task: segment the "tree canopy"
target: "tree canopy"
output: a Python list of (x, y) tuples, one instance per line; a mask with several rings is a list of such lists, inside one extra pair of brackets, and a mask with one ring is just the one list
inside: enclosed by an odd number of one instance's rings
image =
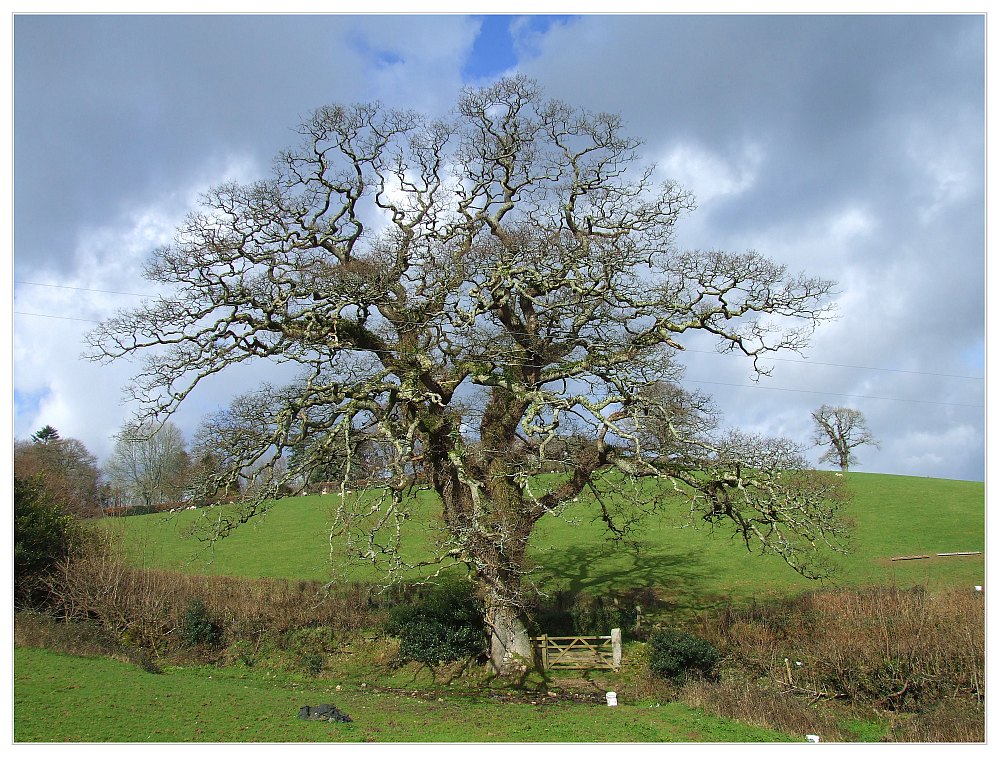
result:
[(161, 424), (149, 423), (127, 423), (117, 435), (114, 449), (105, 466), (108, 479), (123, 499), (131, 505), (149, 507), (166, 503), (176, 503), (181, 499), (188, 484), (190, 461), (180, 429), (170, 421)]
[(66, 513), (77, 515), (92, 515), (99, 512), (101, 477), (96, 458), (81, 441), (73, 438), (63, 438), (53, 426), (47, 425), (31, 436), (31, 441), (16, 440), (14, 446), (14, 474), (25, 481), (37, 477), (46, 491), (48, 498)]
[[(619, 115), (594, 113), (546, 98), (534, 82), (518, 76), (464, 91), (453, 114), (438, 120), (373, 104), (320, 107), (300, 126), (302, 144), (279, 155), (271, 179), (215, 187), (147, 266), (148, 277), (171, 287), (175, 294), (118, 315), (91, 333), (92, 356), (101, 359), (146, 355), (134, 388), (152, 416), (170, 414), (205, 377), (255, 358), (294, 363), (302, 369), (298, 381), (239, 398), (217, 420), (227, 433), (225, 477), (289, 457), (283, 481), (307, 481), (311, 472), (336, 460), (347, 481), (359, 449), (375, 450), (385, 472), (367, 498), (344, 498), (337, 519), (358, 554), (398, 572), (407, 566), (398, 547), (415, 488), (433, 489), (440, 501), (444, 533), (428, 565), (468, 567), (484, 602), (496, 666), (522, 653), (527, 539), (541, 517), (561, 514), (583, 495), (595, 496), (614, 535), (626, 539), (635, 513), (655, 511), (670, 490), (688, 499), (693, 516), (733, 528), (748, 544), (779, 555), (804, 574), (814, 570), (806, 555), (839, 532), (831, 481), (800, 473), (805, 463), (784, 443), (739, 434), (717, 435), (706, 397), (680, 389), (680, 354), (690, 333), (716, 336), (720, 349), (745, 355), (757, 371), (767, 370), (760, 358), (779, 350), (800, 350), (827, 312), (831, 282), (795, 273), (755, 252), (683, 251), (674, 245), (674, 225), (695, 204), (690, 194), (639, 161), (640, 141), (626, 135)], [(217, 512), (214, 538), (267, 507), (280, 482), (264, 477), (265, 485), (247, 490), (242, 508)], [(665, 487), (643, 486), (646, 478), (659, 479)]]

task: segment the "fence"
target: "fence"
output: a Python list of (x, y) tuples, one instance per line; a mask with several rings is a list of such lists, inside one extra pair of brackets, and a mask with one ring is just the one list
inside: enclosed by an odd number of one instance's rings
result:
[(533, 639), (535, 653), (544, 670), (577, 670), (604, 669), (619, 670), (621, 666), (621, 630), (613, 628), (609, 636), (576, 637), (543, 635)]

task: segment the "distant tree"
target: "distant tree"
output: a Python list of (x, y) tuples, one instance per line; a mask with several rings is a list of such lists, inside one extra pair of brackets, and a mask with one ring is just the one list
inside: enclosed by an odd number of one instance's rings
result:
[(816, 445), (827, 447), (820, 459), (821, 462), (830, 462), (839, 466), (842, 471), (848, 471), (850, 464), (858, 462), (853, 450), (860, 446), (869, 445), (878, 448), (879, 444), (868, 427), (865, 417), (860, 411), (850, 408), (823, 405), (811, 414), (816, 427), (813, 440)]
[(267, 464), (274, 455), (274, 448), (270, 443), (267, 413), (274, 396), (280, 396), (280, 388), (267, 385), (257, 392), (238, 396), (231, 401), (230, 405), (204, 418), (195, 431), (192, 448), (198, 485), (209, 498), (234, 496), (252, 488), (255, 480), (255, 473)]
[(45, 444), (51, 442), (55, 442), (60, 440), (59, 432), (55, 428), (50, 425), (46, 425), (36, 433), (32, 435), (32, 439), (37, 442)]
[(32, 441), (17, 440), (14, 444), (14, 471), (16, 476), (26, 480), (35, 476), (41, 476), (41, 482), (52, 500), (65, 512), (80, 516), (95, 515), (100, 509), (101, 474), (96, 458), (81, 441), (71, 438), (62, 438), (56, 429), (49, 425), (32, 435)]
[(190, 461), (181, 432), (171, 421), (160, 425), (148, 423), (127, 423), (117, 436), (113, 451), (105, 466), (106, 473), (110, 482), (120, 490), (131, 504), (150, 506), (179, 500), (188, 484)]
[[(617, 114), (597, 113), (545, 98), (536, 83), (519, 76), (465, 91), (448, 119), (433, 119), (372, 104), (323, 106), (301, 125), (302, 144), (280, 155), (269, 180), (215, 187), (147, 267), (148, 275), (176, 293), (115, 317), (89, 334), (94, 359), (111, 360), (141, 353), (149, 358), (133, 386), (152, 417), (168, 417), (203, 379), (254, 358), (296, 363), (302, 372), (290, 386), (258, 393), (219, 423), (234, 434), (218, 436), (231, 483), (253, 465), (275, 463), (296, 447), (303, 450), (284, 478), (301, 482), (333, 459), (350, 476), (363, 439), (377, 439), (387, 474), (362, 497), (343, 497), (335, 518), (352, 553), (386, 568), (388, 579), (412, 574), (411, 558), (400, 548), (418, 489), (432, 489), (442, 528), (433, 550), (420, 556), (423, 571), (466, 570), (474, 582), (490, 638), (490, 659), (497, 670), (514, 671), (531, 655), (526, 626), (528, 541), (541, 518), (558, 517), (589, 497), (600, 498), (605, 522), (619, 540), (628, 537), (637, 513), (664, 512), (673, 496), (688, 498), (689, 508), (808, 575), (816, 547), (836, 542), (840, 527), (829, 494), (836, 482), (793, 475), (804, 462), (795, 456), (772, 456), (787, 469), (764, 466), (773, 444), (724, 445), (709, 435), (683, 437), (690, 418), (683, 395), (654, 387), (681, 377), (677, 357), (693, 333), (710, 334), (724, 350), (746, 355), (761, 372), (760, 359), (775, 351), (800, 349), (827, 312), (832, 282), (793, 273), (755, 252), (681, 251), (674, 244), (674, 225), (694, 204), (691, 195), (639, 161), (639, 141), (627, 135)], [(281, 482), (277, 477), (265, 487), (244, 490), (244, 502), (213, 519), (204, 538), (220, 538), (267, 507)], [(563, 474), (544, 476), (556, 451)], [(572, 427), (569, 444), (548, 446)]]
[(643, 432), (650, 437), (647, 443), (663, 457), (670, 459), (676, 464), (685, 464), (697, 468), (704, 460), (706, 453), (706, 440), (711, 438), (719, 423), (719, 414), (710, 397), (702, 392), (686, 390), (674, 382), (661, 380), (643, 387), (640, 391), (646, 402), (646, 416), (641, 425)]
[(308, 465), (307, 483), (312, 484), (323, 482), (343, 482), (350, 489), (386, 479), (391, 473), (392, 453), (385, 440), (374, 434), (360, 432), (351, 435), (346, 448), (339, 440), (320, 437), (293, 447), (289, 459), (289, 464), (296, 467), (304, 458), (319, 461), (317, 465)]
[(191, 454), (191, 465), (189, 473), (189, 492), (199, 500), (198, 504), (210, 504), (225, 500), (228, 494), (225, 489), (212, 483), (220, 479), (224, 471), (220, 457), (213, 451), (194, 447)]

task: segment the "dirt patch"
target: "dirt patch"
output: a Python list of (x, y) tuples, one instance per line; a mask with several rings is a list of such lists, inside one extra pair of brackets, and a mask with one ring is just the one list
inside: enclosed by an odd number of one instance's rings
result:
[(573, 691), (562, 689), (551, 689), (546, 692), (534, 691), (468, 691), (440, 690), (413, 690), (401, 688), (372, 686), (368, 685), (365, 690), (375, 693), (389, 694), (433, 701), (440, 699), (478, 699), (510, 704), (520, 704), (541, 705), (568, 702), (584, 704), (606, 704), (605, 693), (594, 691)]

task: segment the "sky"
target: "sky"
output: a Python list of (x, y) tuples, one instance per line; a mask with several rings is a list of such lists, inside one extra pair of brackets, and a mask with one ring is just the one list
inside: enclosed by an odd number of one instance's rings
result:
[[(141, 276), (143, 263), (196, 204), (199, 194), (222, 181), (266, 178), (274, 155), (297, 141), (294, 128), (306, 114), (326, 103), (375, 100), (443, 115), (465, 85), (487, 84), (503, 74), (522, 73), (540, 82), (548, 95), (591, 110), (621, 113), (629, 133), (643, 140), (642, 158), (695, 194), (699, 208), (679, 222), (676, 242), (685, 249), (755, 250), (800, 272), (837, 280), (837, 318), (820, 326), (803, 356), (788, 353), (772, 361), (773, 373), (755, 382), (751, 364), (696, 340), (684, 357), (686, 387), (712, 393), (725, 425), (789, 438), (807, 447), (806, 457), (817, 466), (821, 449), (811, 447), (811, 412), (824, 403), (862, 410), (881, 446), (860, 449), (858, 471), (983, 481), (986, 443), (985, 22), (983, 15), (382, 15), (198, 16), (16, 15), (13, 20), (13, 253), (11, 286), (12, 438), (25, 439), (46, 423), (81, 441), (102, 461), (134, 409), (121, 399), (135, 364), (98, 365), (81, 359), (84, 334), (101, 320), (160, 292)], [(201, 387), (173, 419), (190, 440), (203, 417), (281, 371), (262, 364), (227, 374)]]

